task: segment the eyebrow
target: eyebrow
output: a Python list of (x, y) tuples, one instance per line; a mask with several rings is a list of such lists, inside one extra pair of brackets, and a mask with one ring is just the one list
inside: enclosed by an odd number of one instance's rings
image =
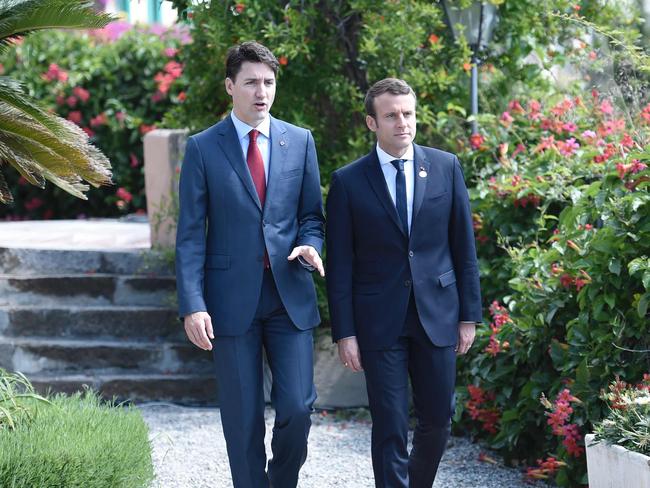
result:
[[(245, 82), (254, 81), (258, 81), (259, 78), (255, 77), (251, 77), (243, 79)], [(267, 77), (269, 78), (264, 78), (263, 81), (275, 81), (275, 78), (271, 77)]]

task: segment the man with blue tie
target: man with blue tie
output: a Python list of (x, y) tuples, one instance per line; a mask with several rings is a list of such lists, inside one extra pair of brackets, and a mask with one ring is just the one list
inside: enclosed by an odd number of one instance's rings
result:
[[(210, 128), (189, 138), (181, 173), (179, 194), (180, 208), (176, 247), (176, 265), (179, 308), (188, 338), (198, 347), (213, 351), (219, 394), (220, 408), (234, 488), (296, 487), (300, 468), (306, 459), (310, 417), (316, 396), (313, 380), (313, 347), (312, 330), (320, 321), (311, 270), (324, 274), (321, 256), (324, 223), (318, 166), (314, 141), (309, 131), (274, 118), (268, 114), (275, 97), (278, 61), (267, 48), (256, 42), (245, 42), (230, 49), (227, 56), (225, 87), (233, 102), (233, 109), (229, 116)], [(273, 379), (271, 399), (276, 415), (271, 446), (273, 455), (267, 466), (264, 441), (263, 349), (266, 353)]]
[[(482, 320), (478, 269), (469, 199), (459, 161), (453, 154), (412, 143), (416, 133), (416, 96), (404, 80), (389, 78), (378, 82), (370, 88), (365, 99), (367, 127), (376, 134), (377, 144), (369, 154), (333, 173), (327, 204), (327, 285), (333, 337), (345, 368), (365, 372), (372, 421), (372, 461), (376, 487), (384, 488), (431, 488), (449, 436), (454, 404), (455, 362), (457, 354), (465, 354), (473, 342), (476, 323)], [(411, 383), (416, 424), (411, 453), (407, 450), (409, 378)]]

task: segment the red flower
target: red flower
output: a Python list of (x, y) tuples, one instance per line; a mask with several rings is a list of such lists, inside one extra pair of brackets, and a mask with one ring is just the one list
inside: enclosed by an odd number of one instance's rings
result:
[(82, 127), (82, 130), (86, 133), (89, 138), (94, 136), (95, 135), (94, 131), (93, 131), (88, 127)]
[(133, 197), (131, 193), (124, 188), (123, 187), (119, 187), (116, 192), (116, 196), (122, 200), (123, 200), (127, 202), (131, 202)]
[(67, 119), (72, 122), (78, 125), (81, 123), (83, 117), (81, 112), (79, 111), (71, 111), (68, 115)]
[(573, 283), (573, 279), (570, 275), (565, 273), (560, 278), (560, 282), (562, 286), (566, 288), (570, 287)]
[(436, 36), (438, 35), (432, 33), (429, 37), (428, 39), (431, 44), (437, 44), (439, 41), (439, 36)]
[(68, 79), (68, 73), (62, 70), (56, 63), (50, 64), (47, 72), (42, 75), (42, 78), (47, 81), (59, 81), (65, 83)]
[(564, 438), (563, 443), (569, 454), (575, 457), (580, 457), (584, 452), (584, 448), (578, 444), (582, 441), (582, 437), (579, 432), (577, 424), (571, 424), (564, 426), (563, 431)]
[(33, 197), (32, 199), (26, 202), (25, 201), (24, 207), (25, 205), (26, 210), (30, 211), (30, 212), (35, 210), (42, 206), (44, 202), (40, 198), (36, 197)]
[(279, 64), (283, 66), (286, 66), (288, 63), (288, 58), (285, 56), (280, 56), (278, 59)]
[(483, 135), (479, 133), (475, 133), (477, 134), (472, 134), (469, 139), (470, 140), (470, 144), (473, 149), (478, 150), (485, 149), (481, 146), (485, 141), (485, 139)]
[(140, 124), (139, 130), (142, 135), (144, 135), (149, 132), (155, 129), (157, 129), (156, 128), (155, 124), (150, 125), (142, 124), (141, 126)]
[(169, 74), (175, 79), (181, 76), (182, 74), (182, 65), (179, 63), (175, 61), (170, 61), (164, 66), (164, 71)]
[(140, 163), (136, 155), (132, 153), (131, 152), (129, 156), (130, 158), (130, 166), (133, 168), (139, 167)]
[(183, 91), (182, 91), (178, 94), (177, 98), (180, 103), (183, 103), (186, 99), (186, 93)]
[(525, 111), (518, 100), (513, 100), (509, 102), (508, 106), (508, 110), (513, 113), (518, 114), (523, 114), (526, 112)]
[(241, 3), (237, 3), (234, 8), (237, 13), (240, 14), (245, 10), (245, 4)]
[(104, 125), (106, 125), (108, 121), (106, 114), (103, 111), (102, 113), (91, 119), (90, 123), (91, 127), (96, 127)]
[(89, 100), (90, 96), (90, 95), (89, 91), (81, 87), (77, 86), (78, 87), (74, 87), (72, 91), (75, 96), (83, 103), (85, 103)]

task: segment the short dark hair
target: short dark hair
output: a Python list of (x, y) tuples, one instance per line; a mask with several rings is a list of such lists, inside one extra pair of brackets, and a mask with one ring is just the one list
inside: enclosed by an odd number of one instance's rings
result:
[(403, 80), (395, 78), (385, 78), (372, 85), (368, 91), (365, 98), (365, 106), (366, 114), (374, 117), (376, 114), (374, 104), (374, 99), (385, 93), (389, 93), (395, 95), (406, 95), (411, 94), (417, 102), (417, 99), (415, 93), (411, 87)]
[(226, 77), (234, 81), (244, 62), (263, 63), (273, 70), (274, 74), (277, 76), (279, 65), (278, 61), (271, 51), (260, 43), (253, 41), (249, 41), (233, 46), (228, 50), (226, 60)]

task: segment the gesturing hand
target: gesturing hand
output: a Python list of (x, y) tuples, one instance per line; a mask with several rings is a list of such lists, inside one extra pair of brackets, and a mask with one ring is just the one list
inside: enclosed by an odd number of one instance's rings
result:
[(345, 367), (350, 369), (355, 372), (359, 372), (363, 370), (361, 360), (359, 348), (356, 336), (353, 336), (341, 339), (337, 342), (339, 355), (341, 361)]
[(198, 347), (204, 350), (212, 350), (212, 345), (209, 339), (214, 339), (212, 324), (210, 315), (206, 312), (200, 312), (193, 313), (184, 317), (184, 325), (185, 331), (190, 341)]
[(317, 270), (322, 277), (324, 277), (325, 273), (321, 257), (320, 256), (314, 247), (308, 245), (296, 246), (287, 258), (290, 262), (299, 257), (300, 257), (306, 262)]

